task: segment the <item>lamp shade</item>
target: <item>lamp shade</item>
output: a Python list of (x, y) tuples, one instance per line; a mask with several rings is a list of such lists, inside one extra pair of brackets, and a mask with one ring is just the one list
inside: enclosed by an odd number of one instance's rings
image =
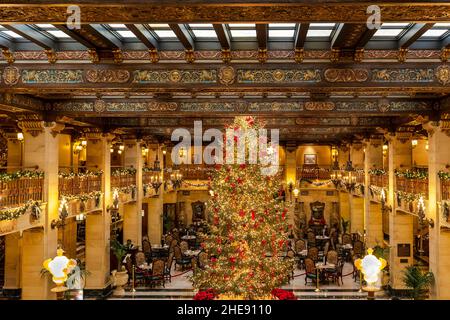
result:
[(364, 276), (364, 279), (367, 283), (368, 287), (373, 287), (378, 280), (380, 271), (385, 268), (386, 264), (387, 264), (386, 260), (382, 259), (383, 258), (378, 258), (372, 254), (374, 249), (370, 248), (367, 251), (368, 254), (362, 259), (356, 259), (355, 264), (356, 268), (361, 271)]
[[(65, 256), (63, 254), (64, 251), (61, 249), (57, 249), (57, 256), (54, 258), (45, 260), (43, 264), (44, 268), (49, 271), (52, 275), (52, 280), (58, 287), (62, 287), (64, 283), (67, 279), (67, 276), (77, 264), (74, 259), (69, 259)], [(56, 290), (51, 291), (62, 291), (62, 290), (55, 288)], [(64, 289), (66, 288), (61, 288)]]

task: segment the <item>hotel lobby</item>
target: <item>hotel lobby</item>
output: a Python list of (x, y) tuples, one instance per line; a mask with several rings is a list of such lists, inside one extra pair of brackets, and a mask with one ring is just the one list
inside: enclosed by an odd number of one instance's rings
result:
[(450, 300), (450, 11), (450, 3), (443, 1), (382, 1), (376, 6), (354, 0), (290, 1), (242, 0), (238, 1), (82, 0), (69, 6), (64, 0), (40, 1), (18, 0), (0, 2), (0, 300), (393, 300)]

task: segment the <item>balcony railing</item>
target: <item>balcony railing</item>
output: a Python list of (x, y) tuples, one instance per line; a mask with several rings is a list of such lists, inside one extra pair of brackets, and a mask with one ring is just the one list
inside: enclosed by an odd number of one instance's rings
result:
[(385, 175), (379, 175), (371, 174), (370, 177), (370, 185), (376, 186), (382, 188), (388, 188), (388, 175), (384, 174)]
[(111, 177), (111, 188), (114, 189), (121, 189), (136, 185), (136, 171), (132, 169), (115, 169), (117, 170), (112, 170)]
[(182, 165), (177, 169), (179, 169), (182, 176), (184, 180), (208, 180), (210, 173), (214, 170), (215, 170), (214, 166), (210, 165)]
[(88, 194), (94, 192), (101, 192), (102, 184), (102, 172), (91, 172), (93, 173), (67, 174), (60, 174), (59, 179), (59, 196), (75, 196), (84, 194)]
[(355, 172), (356, 182), (356, 183), (361, 184), (365, 184), (365, 174), (364, 170), (358, 170)]
[(450, 180), (442, 180), (441, 178), (441, 200), (450, 200)]
[(308, 167), (305, 166), (297, 168), (297, 175), (298, 179), (305, 179), (312, 180), (316, 179), (321, 180), (326, 180), (330, 179), (330, 174), (331, 176), (332, 171), (330, 167)]
[(428, 198), (428, 179), (410, 179), (403, 177), (396, 177), (396, 191), (399, 191), (412, 194), (423, 194), (425, 198)]
[(30, 200), (39, 201), (43, 201), (43, 190), (44, 178), (42, 173), (39, 177), (23, 177), (11, 179), (3, 179), (0, 173), (0, 208), (15, 207), (20, 206), (26, 203)]

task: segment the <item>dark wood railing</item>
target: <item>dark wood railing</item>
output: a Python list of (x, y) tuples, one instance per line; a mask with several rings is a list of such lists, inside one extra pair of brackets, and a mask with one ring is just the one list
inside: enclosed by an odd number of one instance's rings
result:
[(88, 194), (92, 192), (101, 191), (102, 177), (103, 175), (99, 174), (94, 176), (84, 176), (62, 177), (59, 178), (59, 196), (71, 196), (84, 194)]
[(441, 178), (441, 200), (450, 200), (450, 180), (442, 180)]
[(332, 171), (330, 167), (308, 167), (305, 166), (297, 168), (297, 175), (298, 179), (305, 179), (312, 180), (317, 179), (322, 180), (326, 180), (330, 179), (330, 174), (331, 176)]
[(19, 206), (24, 204), (30, 200), (43, 201), (43, 188), (44, 180), (43, 176), (38, 178), (22, 178), (10, 181), (0, 181), (0, 208), (13, 207)]
[(388, 174), (380, 175), (371, 174), (370, 177), (370, 185), (376, 186), (382, 188), (388, 188)]
[(400, 191), (413, 194), (423, 194), (427, 199), (428, 197), (428, 179), (408, 179), (404, 177), (396, 177), (396, 191)]
[(111, 176), (111, 188), (125, 188), (136, 184), (136, 174), (121, 174), (123, 175)]

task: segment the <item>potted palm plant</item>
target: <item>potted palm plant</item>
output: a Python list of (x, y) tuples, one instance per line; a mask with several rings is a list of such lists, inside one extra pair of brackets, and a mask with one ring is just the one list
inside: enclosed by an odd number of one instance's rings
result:
[(429, 288), (434, 281), (434, 277), (432, 272), (423, 272), (419, 266), (414, 266), (412, 265), (407, 267), (403, 272), (404, 273), (403, 277), (403, 281), (405, 286), (410, 289), (410, 293), (411, 297), (415, 300), (422, 300), (426, 299)]
[(111, 250), (117, 259), (118, 263), (117, 269), (111, 272), (112, 276), (113, 284), (116, 288), (114, 291), (114, 295), (119, 296), (123, 296), (125, 292), (123, 286), (127, 284), (128, 280), (128, 276), (126, 268), (122, 264), (123, 258), (127, 255), (127, 250), (126, 246), (119, 242), (118, 240), (114, 239), (110, 243)]

